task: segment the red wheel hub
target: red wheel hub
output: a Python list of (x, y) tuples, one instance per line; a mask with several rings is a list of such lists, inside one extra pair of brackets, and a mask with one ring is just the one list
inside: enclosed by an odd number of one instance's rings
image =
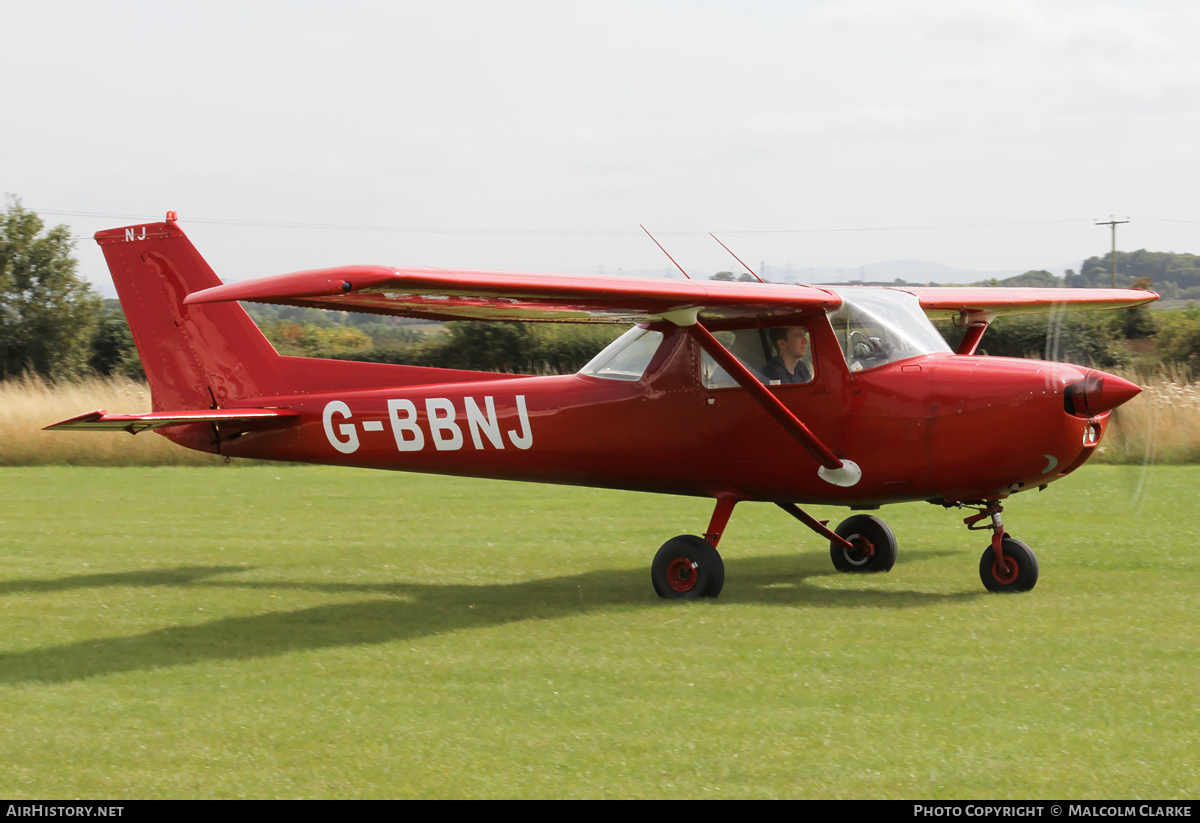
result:
[(843, 554), (847, 561), (856, 566), (864, 566), (875, 553), (873, 544), (865, 537), (856, 533), (846, 538), (851, 544), (851, 548), (843, 549)]
[(998, 558), (993, 562), (992, 571), (993, 576), (998, 583), (1005, 585), (1010, 585), (1016, 581), (1019, 575), (1019, 566), (1012, 556), (1005, 555), (1003, 566)]
[(680, 556), (669, 562), (666, 572), (667, 582), (673, 590), (680, 592), (687, 592), (695, 587), (698, 577), (698, 565), (688, 558)]

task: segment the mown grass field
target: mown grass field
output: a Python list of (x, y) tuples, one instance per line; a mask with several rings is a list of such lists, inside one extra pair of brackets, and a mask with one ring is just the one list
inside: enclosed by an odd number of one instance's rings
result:
[[(837, 575), (820, 540), (771, 506), (741, 505), (722, 543), (728, 581), (719, 601), (686, 604), (660, 602), (650, 589), (648, 567), (656, 547), (673, 534), (703, 530), (710, 508), (703, 500), (325, 468), (246, 468), (7, 468), (0, 470), (0, 682), (4, 733), (0, 738), (0, 792), (10, 797), (650, 797), (1195, 798), (1200, 791), (1198, 731), (1199, 468), (1157, 466), (1146, 483), (1139, 467), (1089, 466), (1048, 491), (1015, 496), (1004, 514), (1010, 530), (1038, 552), (1043, 577), (1029, 595), (989, 595), (981, 587), (976, 566), (986, 538), (961, 527), (961, 513), (918, 503), (881, 509), (900, 539), (900, 560), (890, 575)], [(846, 510), (815, 510), (837, 521)]]

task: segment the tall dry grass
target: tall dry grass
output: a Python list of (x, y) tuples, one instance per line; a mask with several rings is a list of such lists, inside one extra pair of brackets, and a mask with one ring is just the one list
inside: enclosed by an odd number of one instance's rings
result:
[(0, 466), (61, 465), (101, 466), (216, 465), (224, 462), (221, 457), (176, 446), (163, 437), (152, 432), (144, 432), (135, 436), (122, 432), (81, 431), (41, 431), (44, 426), (72, 416), (102, 408), (114, 413), (138, 413), (152, 410), (148, 385), (122, 377), (89, 379), (77, 382), (48, 382), (36, 377), (26, 377), (0, 382)]
[(1143, 387), (1142, 393), (1114, 411), (1108, 431), (1096, 457), (1103, 462), (1118, 464), (1166, 463), (1179, 464), (1200, 462), (1200, 387), (1186, 370), (1164, 367), (1149, 375), (1126, 373), (1119, 375)]
[[(165, 465), (217, 465), (223, 458), (182, 448), (149, 431), (133, 437), (123, 432), (47, 432), (40, 430), (50, 423), (99, 408), (128, 413), (150, 411), (150, 393), (147, 385), (124, 378), (95, 378), (78, 382), (50, 383), (32, 376), (0, 382), (0, 466), (22, 466), (47, 464), (128, 466)], [(1143, 387), (1143, 393), (1115, 411), (1104, 441), (1094, 460), (1113, 464), (1172, 463), (1200, 463), (1200, 388), (1186, 372), (1165, 369), (1151, 375), (1122, 374)]]

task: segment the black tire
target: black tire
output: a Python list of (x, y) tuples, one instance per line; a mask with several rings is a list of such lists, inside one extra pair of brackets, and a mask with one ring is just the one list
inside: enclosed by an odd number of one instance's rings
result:
[(697, 599), (703, 597), (717, 597), (724, 585), (724, 567), (719, 552), (704, 538), (693, 535), (681, 535), (666, 542), (658, 551), (652, 564), (651, 573), (652, 583), (657, 594), (664, 599)]
[(869, 541), (875, 552), (870, 555), (846, 549), (831, 541), (830, 553), (833, 564), (838, 571), (860, 573), (889, 572), (896, 561), (898, 549), (896, 538), (885, 522), (871, 515), (858, 514), (847, 518), (834, 530), (837, 535), (853, 542)]
[(1035, 555), (1027, 545), (1020, 541), (1006, 536), (1002, 541), (1002, 550), (1009, 567), (1007, 571), (1000, 569), (994, 549), (989, 545), (981, 557), (980, 566), (980, 576), (985, 588), (993, 592), (1020, 592), (1032, 590), (1036, 584), (1039, 576), (1039, 566)]

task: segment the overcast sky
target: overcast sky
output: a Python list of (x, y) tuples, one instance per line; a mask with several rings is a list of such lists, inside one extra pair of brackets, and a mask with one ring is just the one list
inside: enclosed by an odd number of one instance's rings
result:
[[(1109, 232), (1091, 218), (1133, 217), (1119, 233), (1119, 247), (1200, 252), (1200, 211), (1195, 193), (1200, 94), (1200, 5), (1182, 2), (1067, 2), (888, 0), (884, 2), (300, 3), (37, 3), (0, 1), (0, 188), (33, 209), (157, 216), (172, 208), (200, 250), (226, 280), (353, 262), (542, 271), (646, 270), (670, 265), (637, 227), (644, 222), (688, 269), (709, 272), (737, 265), (708, 236), (668, 233), (714, 231), (751, 265), (855, 268), (881, 260), (918, 259), (978, 270), (1021, 270), (1065, 264), (1107, 250)], [(376, 232), (194, 223), (188, 218), (489, 230), (503, 233)], [(137, 221), (115, 217), (47, 216), (82, 234)], [(89, 239), (78, 245), (84, 274), (108, 280), (99, 251)]]

